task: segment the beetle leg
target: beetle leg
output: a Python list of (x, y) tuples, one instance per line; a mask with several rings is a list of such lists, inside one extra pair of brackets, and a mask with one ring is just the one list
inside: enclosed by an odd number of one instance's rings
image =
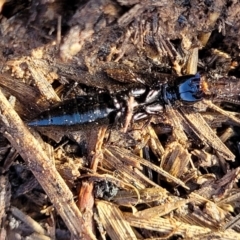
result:
[(144, 112), (141, 112), (134, 114), (132, 118), (133, 122), (145, 119), (148, 117), (148, 114)]
[(146, 92), (146, 88), (133, 88), (132, 90), (131, 88), (130, 95), (134, 97), (138, 97), (142, 95)]
[(158, 114), (159, 112), (163, 112), (163, 105), (162, 105), (159, 103), (156, 103), (149, 105), (145, 107), (145, 109), (146, 113), (151, 114)]
[(154, 89), (150, 90), (146, 97), (145, 102), (145, 104), (149, 104), (151, 103), (159, 100), (159, 97), (161, 93), (161, 90), (159, 89), (155, 90), (157, 89)]

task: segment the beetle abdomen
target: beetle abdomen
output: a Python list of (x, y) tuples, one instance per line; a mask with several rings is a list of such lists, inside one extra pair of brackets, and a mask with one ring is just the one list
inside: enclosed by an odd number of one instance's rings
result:
[(111, 102), (104, 100), (105, 102), (101, 101), (104, 99), (96, 99), (82, 96), (84, 97), (77, 97), (79, 98), (67, 100), (62, 103), (52, 107), (52, 108), (44, 112), (37, 118), (33, 120), (28, 123), (29, 126), (36, 126), (40, 127), (49, 126), (71, 126), (81, 124), (86, 124), (92, 122), (96, 122), (101, 119), (108, 118), (108, 122), (110, 123), (114, 122), (115, 117), (117, 113), (117, 110)]

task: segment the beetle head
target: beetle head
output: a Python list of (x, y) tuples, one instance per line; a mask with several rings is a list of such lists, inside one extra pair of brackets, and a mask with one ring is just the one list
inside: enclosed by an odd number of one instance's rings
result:
[(178, 101), (179, 100), (185, 103), (193, 104), (198, 101), (202, 100), (203, 96), (203, 92), (201, 80), (200, 75), (198, 72), (196, 75), (190, 75), (181, 77), (177, 80), (181, 82), (176, 86), (176, 93), (178, 97)]

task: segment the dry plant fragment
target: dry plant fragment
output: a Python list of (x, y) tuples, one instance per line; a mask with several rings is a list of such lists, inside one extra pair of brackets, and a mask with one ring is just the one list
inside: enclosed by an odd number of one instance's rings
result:
[[(28, 66), (29, 69), (39, 90), (44, 97), (49, 101), (55, 103), (60, 101), (60, 99), (56, 94), (52, 86), (48, 81), (45, 76), (44, 71), (43, 73), (41, 66), (40, 68), (37, 60), (35, 60), (31, 59), (31, 60), (27, 62)], [(41, 64), (41, 61), (40, 62)]]
[(182, 108), (181, 107), (181, 111), (186, 119), (187, 119), (194, 133), (204, 142), (205, 142), (216, 150), (217, 150), (219, 154), (223, 156), (226, 160), (229, 160), (234, 161), (235, 157), (234, 155), (219, 138), (208, 125), (203, 118), (199, 113), (190, 112), (189, 110)]
[(234, 113), (226, 111), (217, 106), (210, 101), (205, 99), (203, 101), (204, 105), (205, 104), (210, 108), (216, 111), (224, 116), (225, 116), (230, 120), (234, 122), (235, 124), (240, 125), (240, 119), (235, 116)]
[(236, 215), (238, 216), (233, 217), (230, 221), (225, 224), (225, 226), (223, 226), (223, 230), (229, 229), (233, 229), (235, 226), (239, 226), (240, 220), (240, 214)]
[(196, 74), (197, 72), (198, 55), (198, 48), (192, 48), (194, 49), (190, 50), (190, 55), (188, 59), (187, 64), (186, 70), (187, 74)]
[[(109, 150), (114, 153), (114, 155), (118, 157), (118, 159), (122, 159), (123, 163), (125, 161), (125, 157), (127, 159), (133, 159), (144, 166), (145, 166), (155, 171), (164, 177), (169, 181), (176, 183), (178, 185), (180, 185), (186, 189), (189, 189), (184, 182), (183, 182), (179, 179), (173, 176), (161, 168), (150, 162), (146, 160), (131, 153), (125, 149), (121, 149), (117, 147), (109, 147)], [(131, 175), (131, 180), (133, 177), (133, 172)], [(134, 179), (135, 182), (133, 183), (136, 183), (136, 179)], [(156, 185), (155, 182), (153, 186)], [(125, 167), (124, 164), (123, 167)]]
[(183, 126), (184, 120), (183, 118), (178, 111), (171, 106), (166, 105), (166, 113), (173, 126), (173, 138), (184, 146), (186, 145), (188, 141), (188, 137), (187, 137), (185, 132), (184, 131)]
[(225, 223), (227, 218), (229, 217), (229, 213), (226, 211), (222, 209), (215, 203), (195, 193), (191, 193), (190, 196), (189, 201), (192, 205), (192, 207), (191, 208), (179, 209), (177, 210), (177, 214), (175, 216), (177, 219), (189, 224), (193, 223), (196, 225), (203, 227), (203, 226), (209, 228), (213, 230), (217, 230), (221, 228)]
[(223, 116), (222, 114), (215, 112), (205, 112), (201, 113), (201, 114), (207, 123), (211, 128), (215, 129), (219, 127), (222, 127), (223, 123), (227, 122), (228, 118), (227, 116)]
[(136, 227), (160, 232), (167, 235), (172, 233), (173, 234), (178, 234), (184, 236), (185, 238), (190, 237), (188, 238), (193, 237), (202, 234), (210, 233), (212, 231), (208, 228), (204, 228), (193, 225), (187, 224), (177, 221), (173, 219), (166, 219), (161, 217), (157, 218), (144, 219), (144, 218), (133, 215), (135, 214), (128, 213), (124, 213), (124, 217), (126, 221), (128, 221), (130, 225)]
[(208, 181), (202, 184), (202, 185), (199, 190), (196, 191), (197, 194), (202, 196), (206, 198), (207, 199), (214, 199), (215, 202), (218, 202), (226, 197), (234, 186), (235, 182), (236, 183), (240, 177), (240, 168), (236, 168), (236, 169), (229, 171), (221, 178), (218, 180), (211, 179)]
[(49, 107), (49, 102), (43, 99), (41, 99), (41, 94), (34, 88), (22, 82), (11, 77), (6, 74), (0, 74), (0, 85), (3, 89), (5, 94), (5, 92), (6, 92), (11, 94), (17, 98), (16, 105), (15, 107), (20, 115), (22, 116), (29, 115), (31, 116), (32, 112), (28, 109), (35, 109), (39, 111), (41, 111)]
[(167, 202), (162, 204), (158, 206), (156, 206), (140, 211), (139, 211), (136, 213), (134, 213), (135, 216), (140, 218), (149, 219), (160, 217), (161, 217), (168, 214), (174, 210), (185, 205), (190, 201), (188, 200), (179, 200), (181, 201), (173, 202)]
[(150, 136), (149, 144), (151, 148), (151, 149), (158, 158), (161, 158), (164, 153), (165, 150), (164, 149), (155, 132), (153, 128), (149, 125), (147, 128), (148, 132)]
[(154, 231), (160, 232), (166, 236), (171, 237), (169, 236), (177, 234), (183, 236), (184, 239), (209, 239), (205, 237), (209, 236), (213, 238), (208, 238), (213, 240), (215, 236), (216, 238), (217, 239), (229, 239), (234, 240), (239, 239), (240, 235), (234, 231), (228, 230), (230, 231), (223, 231), (225, 232), (219, 231), (215, 232), (210, 229), (211, 228), (204, 227), (200, 227), (192, 224), (188, 224), (169, 218), (161, 218), (163, 217), (146, 219), (138, 217), (133, 214), (129, 213), (124, 213), (124, 217), (126, 221), (128, 221), (130, 225), (138, 228), (151, 230)]
[[(134, 166), (134, 165), (127, 164), (116, 156), (115, 151), (111, 151), (111, 149), (105, 149), (104, 153), (104, 157), (103, 164), (104, 168), (109, 170), (113, 172), (113, 174), (117, 175), (118, 178), (125, 182), (129, 184), (132, 184), (134, 178), (134, 186), (138, 188), (139, 189), (143, 189), (148, 185), (146, 184), (150, 184), (150, 179), (147, 183), (144, 178), (143, 180), (142, 175), (138, 176), (140, 175), (134, 171), (133, 172)], [(155, 183), (151, 181), (151, 185), (154, 187)], [(136, 162), (138, 165), (137, 161)]]
[(99, 217), (103, 226), (112, 240), (127, 239), (137, 239), (129, 223), (125, 220), (123, 215), (122, 213), (116, 205), (108, 202), (96, 200), (96, 206), (98, 211)]
[(191, 156), (186, 149), (181, 146), (178, 142), (174, 142), (170, 144), (169, 144), (165, 150), (165, 152), (163, 156), (162, 161), (160, 166), (166, 171), (172, 175), (180, 178), (185, 172), (189, 163), (191, 160)]
[(147, 203), (157, 201), (164, 201), (167, 197), (168, 199), (168, 192), (164, 189), (159, 186), (155, 188), (147, 188), (139, 190), (139, 197), (136, 192), (136, 191), (123, 190), (118, 193), (113, 199), (113, 201), (119, 205), (128, 206), (144, 203)]

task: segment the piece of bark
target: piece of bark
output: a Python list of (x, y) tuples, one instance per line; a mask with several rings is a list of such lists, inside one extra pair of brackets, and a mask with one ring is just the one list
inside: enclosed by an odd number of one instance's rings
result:
[(207, 182), (203, 183), (199, 190), (195, 191), (199, 194), (207, 199), (214, 199), (215, 202), (218, 202), (228, 196), (231, 190), (234, 189), (234, 186), (237, 181), (238, 183), (238, 181), (240, 177), (240, 168), (235, 168), (237, 169), (230, 170), (221, 178), (218, 180), (210, 180)]

